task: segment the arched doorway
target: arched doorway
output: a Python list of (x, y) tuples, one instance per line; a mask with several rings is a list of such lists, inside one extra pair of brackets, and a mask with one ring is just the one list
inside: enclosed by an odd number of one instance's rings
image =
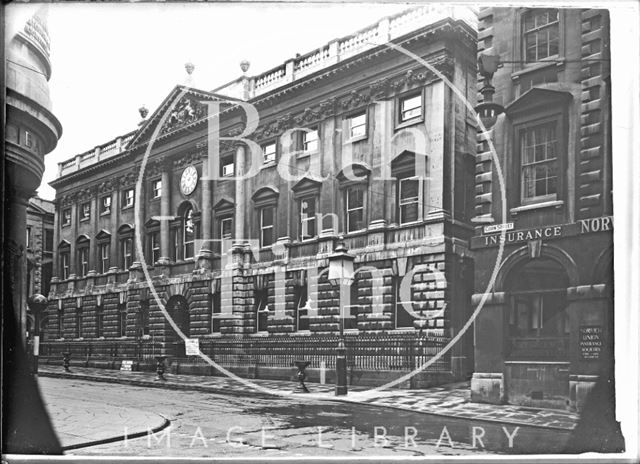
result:
[(547, 257), (541, 257), (524, 261), (511, 270), (505, 281), (505, 293), (507, 306), (505, 326), (506, 330), (506, 354), (508, 359), (517, 360), (546, 360), (567, 361), (569, 356), (569, 338), (570, 330), (568, 317), (567, 288), (569, 284), (569, 278), (562, 265), (555, 260)]
[[(166, 306), (169, 314), (179, 329), (183, 332), (186, 337), (190, 337), (190, 324), (188, 303), (184, 297), (178, 295), (170, 298)], [(178, 334), (169, 326), (170, 333), (168, 339), (175, 346), (174, 355), (177, 357), (185, 357), (185, 347), (184, 342)]]

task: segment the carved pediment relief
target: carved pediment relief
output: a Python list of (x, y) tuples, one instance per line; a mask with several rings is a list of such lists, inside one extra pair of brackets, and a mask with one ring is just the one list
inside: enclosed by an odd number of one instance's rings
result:
[(181, 86), (176, 86), (169, 94), (158, 108), (141, 127), (129, 144), (130, 148), (140, 145), (150, 140), (151, 136), (162, 121), (162, 125), (158, 132), (158, 137), (167, 135), (195, 123), (202, 121), (206, 121), (207, 113), (207, 105), (201, 102), (206, 101), (223, 100), (223, 98), (209, 92), (201, 91)]
[(169, 114), (160, 130), (160, 134), (165, 134), (176, 130), (184, 126), (191, 124), (197, 120), (205, 118), (207, 113), (207, 109), (205, 105), (200, 103), (190, 96), (185, 96), (170, 110)]

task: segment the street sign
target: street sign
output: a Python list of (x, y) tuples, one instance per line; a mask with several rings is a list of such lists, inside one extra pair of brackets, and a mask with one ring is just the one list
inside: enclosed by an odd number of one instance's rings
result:
[(512, 230), (514, 227), (514, 223), (512, 222), (507, 222), (509, 223), (504, 223), (498, 224), (488, 225), (483, 228), (483, 231), (485, 234), (490, 233)]
[(133, 361), (131, 360), (123, 360), (121, 364), (120, 370), (123, 371), (127, 371), (131, 372), (132, 371), (132, 367)]
[(189, 338), (185, 339), (185, 351), (187, 356), (192, 356), (199, 355), (200, 352), (199, 347), (199, 339), (195, 338)]

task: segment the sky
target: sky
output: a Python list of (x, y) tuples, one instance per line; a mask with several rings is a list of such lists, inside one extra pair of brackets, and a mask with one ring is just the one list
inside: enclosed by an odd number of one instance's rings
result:
[[(52, 77), (49, 82), (54, 113), (63, 126), (63, 133), (55, 150), (45, 156), (45, 173), (38, 194), (45, 199), (54, 199), (55, 191), (47, 184), (57, 176), (57, 163), (89, 150), (137, 127), (140, 120), (138, 109), (143, 103), (152, 113), (177, 84), (185, 84), (187, 76), (184, 65), (188, 60), (194, 64), (193, 87), (210, 90), (241, 76), (240, 61), (247, 59), (251, 64), (248, 74), (254, 75), (272, 68), (295, 56), (314, 50), (335, 38), (347, 35), (376, 22), (382, 17), (402, 11), (412, 5), (405, 3), (385, 4), (363, 3), (344, 4), (264, 3), (184, 3), (48, 4), (48, 26), (51, 42)], [(14, 4), (7, 8), (8, 31), (15, 30), (34, 10), (34, 5)]]

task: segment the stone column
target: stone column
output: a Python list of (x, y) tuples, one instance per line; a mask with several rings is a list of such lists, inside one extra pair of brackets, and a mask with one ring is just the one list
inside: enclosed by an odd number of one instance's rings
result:
[(59, 274), (60, 265), (59, 260), (59, 247), (58, 249), (60, 238), (60, 226), (61, 202), (59, 198), (55, 198), (55, 203), (54, 226), (53, 231), (54, 235), (53, 244), (53, 263), (52, 276), (62, 277)]
[(245, 145), (238, 145), (236, 148), (236, 155), (235, 160), (236, 164), (235, 197), (235, 216), (234, 220), (235, 224), (235, 240), (239, 242), (244, 242), (248, 235), (245, 226), (245, 215), (247, 214), (246, 205), (246, 180), (239, 178), (244, 174), (245, 158)]
[(78, 211), (78, 207), (77, 203), (71, 204), (71, 227), (74, 232), (72, 235), (70, 246), (70, 261), (69, 265), (70, 271), (70, 277), (73, 276), (73, 277), (77, 276), (77, 252), (76, 239), (78, 235), (77, 230), (78, 226), (77, 215)]
[(4, 264), (12, 294), (13, 307), (17, 323), (18, 334), (24, 343), (26, 330), (26, 304), (27, 296), (26, 278), (27, 272), (26, 249), (26, 235), (25, 231), (26, 221), (26, 209), (28, 205), (28, 199), (36, 192), (26, 192), (20, 189), (8, 188), (7, 196), (5, 200), (5, 212), (12, 221), (6, 221), (6, 235), (4, 239), (4, 251), (6, 255)]
[(386, 213), (388, 197), (388, 186), (389, 182), (387, 179), (391, 173), (390, 167), (392, 155), (391, 150), (391, 138), (393, 123), (392, 119), (393, 115), (393, 109), (390, 101), (382, 101), (373, 106), (376, 135), (373, 139), (371, 149), (373, 159), (371, 161), (372, 170), (370, 182), (370, 193), (368, 201), (370, 214), (369, 217), (369, 229), (383, 228), (387, 222), (385, 218), (391, 216)]
[(159, 262), (166, 265), (170, 260), (170, 241), (169, 220), (168, 218), (170, 214), (170, 167), (168, 161), (163, 168), (161, 180), (162, 185), (161, 202), (161, 215), (163, 218), (160, 222), (160, 257)]
[(110, 268), (118, 269), (118, 229), (120, 225), (119, 217), (121, 193), (117, 188), (111, 192), (111, 224), (112, 224), (110, 244)]
[(201, 237), (203, 241), (203, 249), (208, 250), (212, 250), (212, 244), (210, 241), (212, 237), (212, 184), (213, 180), (210, 179), (210, 175), (206, 173), (208, 166), (208, 162), (203, 162), (202, 189), (202, 204), (201, 227)]

